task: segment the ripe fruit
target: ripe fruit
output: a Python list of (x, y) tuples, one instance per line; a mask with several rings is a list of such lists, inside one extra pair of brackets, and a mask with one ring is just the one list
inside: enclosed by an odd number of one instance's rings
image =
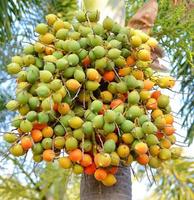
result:
[(54, 160), (55, 156), (55, 152), (53, 150), (47, 149), (49, 150), (44, 150), (43, 153), (43, 160), (48, 161), (46, 162), (50, 162)]
[(48, 127), (50, 126), (43, 128), (42, 133), (43, 137), (48, 138), (52, 137), (53, 135), (53, 131), (52, 127)]
[(149, 160), (149, 158), (147, 154), (142, 154), (140, 155), (136, 158), (138, 163), (142, 165), (144, 165), (148, 164)]
[(69, 104), (65, 103), (62, 103), (58, 105), (58, 111), (61, 115), (65, 115), (66, 114), (70, 111), (70, 107)]
[(34, 142), (40, 142), (41, 141), (43, 136), (42, 137), (42, 132), (39, 130), (34, 129), (34, 130), (31, 131), (31, 136)]
[(94, 177), (97, 179), (95, 180), (102, 181), (107, 177), (107, 173), (104, 169), (100, 168), (98, 170), (97, 168), (94, 174)]
[(96, 169), (95, 163), (93, 163), (87, 167), (85, 167), (84, 172), (86, 174), (91, 175), (95, 173)]
[(21, 145), (24, 150), (28, 150), (29, 149), (33, 146), (32, 139), (30, 137), (26, 136), (24, 137), (22, 137), (21, 140)]
[(71, 168), (72, 164), (72, 163), (69, 157), (61, 157), (58, 159), (59, 165), (59, 166), (65, 169), (67, 169)]
[(99, 153), (94, 156), (94, 161), (97, 167), (106, 167), (110, 166), (111, 162), (111, 158), (109, 154), (107, 153)]
[(75, 92), (79, 89), (81, 85), (80, 84), (77, 80), (73, 79), (68, 79), (70, 80), (66, 81), (66, 85), (67, 89), (73, 92)]
[(121, 158), (125, 158), (129, 155), (130, 151), (128, 146), (124, 144), (123, 144), (119, 145), (119, 147), (117, 148), (117, 152), (118, 154)]
[(76, 129), (80, 128), (83, 124), (83, 120), (79, 117), (73, 117), (71, 118), (70, 118), (68, 122), (70, 127)]
[(126, 144), (131, 144), (133, 142), (134, 138), (132, 135), (133, 134), (128, 133), (124, 133), (123, 135), (122, 133), (122, 141)]
[(108, 174), (104, 180), (102, 180), (102, 182), (104, 185), (109, 187), (115, 184), (116, 184), (117, 181), (114, 175), (112, 174)]
[(70, 160), (74, 162), (78, 162), (82, 160), (82, 153), (80, 149), (74, 149), (76, 150), (70, 151), (69, 156)]
[(10, 152), (10, 153), (14, 156), (18, 157), (23, 155), (24, 154), (24, 150), (20, 144), (16, 144), (12, 146), (11, 145)]
[(80, 162), (81, 166), (86, 167), (90, 166), (92, 163), (92, 159), (90, 155), (88, 154), (83, 154), (82, 159)]
[(143, 154), (147, 153), (148, 149), (148, 147), (146, 143), (140, 142), (136, 144), (134, 148), (136, 153), (139, 154)]

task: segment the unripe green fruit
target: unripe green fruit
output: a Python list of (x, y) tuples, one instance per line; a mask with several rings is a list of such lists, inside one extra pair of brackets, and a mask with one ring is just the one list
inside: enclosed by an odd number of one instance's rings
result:
[(93, 51), (94, 54), (97, 59), (104, 57), (106, 53), (106, 49), (105, 51), (104, 47), (100, 46), (95, 46), (97, 47), (94, 47), (92, 51)]
[(100, 24), (94, 24), (93, 29), (94, 33), (98, 35), (102, 35), (104, 33), (104, 29), (102, 25)]
[(24, 151), (21, 145), (20, 144), (17, 144), (13, 145), (10, 149), (10, 153), (14, 156), (18, 157), (23, 155), (24, 153)]
[(52, 147), (52, 139), (50, 138), (44, 138), (41, 143), (43, 148), (46, 149), (51, 149)]
[(16, 116), (16, 117), (12, 119), (11, 124), (13, 126), (17, 128), (21, 127), (20, 126), (20, 122), (21, 124), (22, 120), (20, 116)]
[(54, 51), (52, 55), (58, 59), (62, 58), (63, 57), (63, 53), (60, 51), (55, 51), (55, 53)]
[(159, 141), (157, 137), (153, 134), (149, 134), (148, 136), (147, 134), (146, 141), (147, 145), (150, 146), (159, 144)]
[(113, 48), (120, 49), (122, 47), (121, 42), (117, 40), (114, 39), (110, 41), (109, 44), (110, 48), (112, 48), (115, 49)]
[(116, 122), (115, 120), (116, 124), (120, 125), (121, 124), (126, 120), (122, 113), (118, 113), (116, 118)]
[(67, 138), (67, 140), (65, 142), (65, 146), (67, 151), (71, 151), (75, 149), (77, 149), (78, 145), (78, 141), (73, 137), (71, 137)]
[(27, 133), (31, 131), (33, 127), (31, 122), (27, 120), (23, 120), (20, 124), (20, 128), (22, 132)]
[(32, 148), (33, 154), (36, 155), (42, 154), (43, 150), (43, 148), (41, 144), (42, 143), (35, 143)]
[(82, 126), (83, 130), (84, 133), (87, 138), (91, 136), (94, 130), (93, 131), (93, 127), (92, 122), (88, 121), (84, 122)]
[(83, 70), (75, 70), (74, 75), (74, 79), (75, 79), (79, 82), (81, 83), (84, 82), (86, 77), (85, 78), (85, 74)]
[(104, 29), (108, 30), (108, 31), (112, 30), (114, 23), (112, 19), (108, 17), (106, 17), (103, 22), (103, 25)]
[(56, 33), (56, 38), (58, 39), (65, 40), (67, 38), (69, 30), (68, 32), (68, 29), (61, 28), (63, 29), (59, 29)]
[(100, 14), (98, 10), (94, 11), (92, 11), (88, 12), (88, 17), (90, 22), (97, 22), (99, 20)]
[(43, 35), (47, 33), (48, 31), (48, 25), (44, 24), (45, 23), (41, 23), (39, 24), (35, 27), (35, 31), (40, 34)]
[(131, 120), (135, 120), (134, 119), (139, 117), (144, 114), (143, 108), (142, 110), (139, 106), (135, 105), (133, 105), (127, 110), (126, 114), (126, 118)]
[(19, 73), (21, 70), (21, 68), (19, 64), (15, 63), (9, 63), (11, 64), (7, 65), (7, 69), (8, 73), (12, 75), (15, 74)]
[(147, 121), (142, 124), (142, 129), (145, 134), (155, 134), (157, 130), (157, 127), (151, 122)]
[(68, 66), (68, 62), (67, 59), (63, 58), (60, 59), (56, 61), (56, 65), (57, 69), (61, 70), (65, 70)]
[(122, 122), (120, 126), (121, 130), (125, 133), (129, 133), (135, 126), (134, 123), (129, 120), (126, 120)]
[(92, 47), (99, 46), (101, 46), (103, 43), (103, 41), (101, 37), (97, 35), (93, 35), (92, 34), (88, 35), (87, 39), (88, 37), (88, 45)]
[(86, 84), (86, 89), (90, 91), (94, 91), (98, 89), (100, 85), (98, 82), (94, 81), (87, 81)]
[(116, 113), (115, 112), (111, 110), (107, 110), (104, 115), (104, 118), (105, 122), (109, 123), (113, 123), (116, 119)]
[(113, 23), (112, 32), (115, 33), (119, 33), (119, 32), (121, 28), (121, 26), (116, 22)]
[(131, 75), (129, 75), (124, 78), (124, 79), (127, 85), (128, 89), (130, 89), (131, 90), (136, 88), (137, 86), (137, 81), (135, 77)]
[(19, 82), (23, 82), (27, 80), (27, 72), (25, 71), (21, 71), (17, 74), (17, 78)]
[(140, 125), (143, 125), (144, 122), (148, 122), (149, 121), (149, 117), (146, 115), (142, 115), (139, 117), (139, 121)]
[(80, 148), (84, 150), (84, 152), (90, 152), (92, 149), (92, 142), (89, 140), (83, 140), (85, 141), (80, 144)]
[(120, 81), (118, 84), (117, 82), (116, 89), (118, 93), (122, 93), (122, 94), (127, 92), (128, 90), (126, 83), (124, 81)]
[(91, 109), (92, 111), (97, 113), (102, 109), (103, 105), (102, 101), (98, 100), (94, 100), (91, 104)]
[(150, 163), (148, 163), (151, 168), (159, 168), (161, 165), (161, 161), (156, 157), (150, 157), (149, 162)]
[(128, 94), (128, 103), (133, 104), (138, 104), (140, 99), (139, 93), (135, 90), (131, 92)]
[(27, 113), (29, 114), (26, 115), (26, 119), (31, 122), (34, 122), (37, 118), (37, 113), (35, 111), (31, 111)]
[(161, 94), (157, 100), (158, 106), (160, 108), (165, 108), (169, 103), (169, 97), (165, 95), (162, 94), (162, 96)]
[(10, 143), (14, 143), (18, 138), (15, 134), (11, 133), (6, 133), (3, 135), (3, 139), (7, 142)]
[(74, 66), (78, 64), (79, 62), (79, 57), (75, 54), (70, 54), (67, 58), (69, 65)]
[(130, 41), (132, 46), (137, 47), (141, 45), (142, 44), (142, 40), (141, 37), (137, 36), (139, 35), (135, 35), (131, 37), (131, 41)]
[(16, 63), (20, 65), (21, 67), (23, 64), (23, 60), (21, 56), (13, 56), (11, 60), (12, 63)]
[(92, 121), (92, 124), (95, 129), (102, 129), (104, 124), (104, 120), (103, 115), (98, 115), (94, 117)]
[(61, 136), (65, 135), (65, 130), (62, 125), (56, 125), (54, 128), (54, 132), (57, 136)]
[(33, 54), (34, 52), (34, 46), (30, 44), (26, 46), (25, 46), (23, 50), (24, 54)]
[(86, 58), (87, 54), (88, 56), (88, 51), (84, 49), (81, 49), (79, 52), (79, 56), (80, 60), (84, 60), (82, 59)]
[(161, 149), (159, 155), (159, 157), (160, 159), (166, 161), (164, 160), (169, 160), (171, 157), (171, 153), (169, 149)]
[(104, 58), (99, 59), (95, 61), (95, 68), (98, 69), (102, 69), (106, 68), (107, 64), (107, 60), (104, 56)]
[(86, 16), (84, 12), (82, 11), (77, 11), (76, 14), (76, 19), (80, 22), (85, 22), (86, 20)]
[(115, 129), (116, 128), (114, 123), (106, 123), (105, 121), (103, 128), (105, 136), (106, 135), (110, 133), (113, 133)]
[(50, 82), (53, 78), (53, 77), (51, 72), (46, 70), (42, 70), (41, 72), (40, 70), (40, 81), (46, 83)]
[(51, 90), (52, 89), (54, 91), (55, 91), (59, 90), (62, 86), (62, 83), (60, 79), (54, 79), (50, 84), (49, 86)]
[(109, 92), (113, 93), (111, 94), (116, 94), (117, 92), (117, 83), (115, 82), (111, 82), (110, 84), (109, 82), (108, 88), (107, 88)]
[(44, 52), (45, 50), (45, 45), (41, 44), (43, 43), (37, 42), (34, 44), (34, 48), (35, 52), (40, 53)]
[(110, 49), (108, 52), (108, 54), (107, 54), (110, 59), (115, 59), (119, 58), (120, 54), (121, 56), (121, 51), (116, 48), (112, 48), (114, 49)]
[(26, 55), (23, 57), (23, 61), (25, 66), (29, 66), (30, 64), (34, 64), (35, 62), (35, 57), (32, 55)]
[(84, 133), (82, 128), (78, 128), (80, 129), (75, 129), (73, 132), (73, 137), (80, 141), (84, 138)]
[(69, 119), (73, 116), (69, 115), (64, 115), (66, 116), (62, 116), (60, 119), (60, 122), (63, 127), (68, 127), (68, 123)]
[(37, 81), (39, 77), (39, 73), (38, 69), (32, 68), (30, 68), (27, 72), (27, 81), (32, 84), (36, 82)]
[(53, 105), (53, 103), (52, 98), (48, 97), (49, 98), (44, 99), (41, 104), (41, 107), (43, 111), (50, 111), (52, 109)]
[(36, 56), (35, 61), (35, 65), (40, 69), (44, 68), (43, 67), (43, 63), (44, 65), (42, 58), (37, 58)]
[(79, 41), (81, 48), (85, 49), (88, 45), (88, 39), (83, 37), (79, 40)]
[(50, 94), (50, 90), (46, 85), (42, 85), (40, 86), (36, 89), (37, 96), (38, 95), (40, 97), (48, 97)]
[(115, 66), (120, 67), (118, 68), (125, 67), (127, 65), (126, 61), (124, 57), (121, 56), (119, 57), (118, 58), (114, 60)]
[(143, 138), (144, 136), (144, 134), (141, 127), (136, 127), (134, 128), (133, 128), (131, 132), (134, 138), (139, 139)]
[(65, 138), (60, 136), (56, 136), (58, 137), (54, 138), (54, 147), (58, 149), (60, 149), (64, 148), (65, 144)]
[(17, 103), (18, 102), (21, 104), (26, 104), (28, 102), (29, 98), (29, 94), (25, 91), (23, 91), (19, 92), (16, 96)]
[(40, 106), (40, 102), (38, 98), (39, 97), (32, 97), (29, 99), (29, 103), (30, 109), (34, 110), (38, 107)]
[(33, 157), (32, 157), (34, 161), (34, 162), (39, 163), (43, 160), (42, 155), (33, 155)]
[(79, 42), (78, 42), (74, 40), (70, 40), (69, 43), (69, 51), (74, 52), (76, 52), (81, 48)]
[(52, 74), (55, 72), (55, 64), (54, 64), (50, 62), (46, 62), (44, 66), (44, 70), (50, 71)]
[(89, 34), (92, 33), (92, 29), (89, 27), (80, 26), (78, 31), (79, 31), (80, 34), (81, 32), (81, 36), (85, 37)]
[(115, 151), (116, 147), (116, 145), (113, 139), (110, 139), (105, 142), (103, 147), (105, 148), (103, 148), (105, 153), (111, 153)]
[(38, 115), (38, 122), (41, 124), (48, 123), (49, 119), (49, 117), (47, 113), (43, 112), (39, 112)]
[(13, 111), (17, 109), (19, 105), (19, 104), (16, 100), (12, 100), (10, 101), (6, 104), (6, 108), (11, 111)]

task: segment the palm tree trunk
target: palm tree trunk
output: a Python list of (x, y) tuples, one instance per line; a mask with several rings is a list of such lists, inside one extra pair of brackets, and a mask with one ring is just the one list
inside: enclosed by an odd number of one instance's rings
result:
[(95, 180), (95, 178), (91, 175), (92, 176), (87, 175), (83, 175), (81, 182), (80, 199), (81, 200), (132, 200), (131, 178), (130, 168), (128, 167), (120, 167), (118, 172), (116, 176), (117, 178), (117, 182), (114, 186), (110, 187), (105, 186), (101, 183), (100, 182)]
[[(116, 176), (117, 178), (117, 182), (114, 186), (110, 187), (107, 187), (98, 181), (95, 180), (94, 176), (84, 175), (82, 177), (80, 193), (80, 200), (131, 200), (132, 198), (131, 187), (131, 177), (130, 168), (128, 167), (120, 167), (118, 172)], [(83, 0), (83, 2), (82, 7), (87, 10), (99, 10), (101, 15), (100, 21), (101, 21), (107, 16), (111, 17), (121, 25), (125, 25), (125, 1), (123, 0)]]

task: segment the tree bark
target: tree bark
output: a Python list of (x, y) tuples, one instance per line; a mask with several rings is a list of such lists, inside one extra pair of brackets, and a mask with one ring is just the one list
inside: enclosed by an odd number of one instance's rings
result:
[(131, 175), (130, 168), (128, 167), (119, 167), (118, 173), (116, 174), (117, 182), (114, 186), (109, 187), (105, 186), (101, 183), (98, 181), (96, 181), (93, 175), (84, 175), (82, 176), (80, 194), (80, 200), (132, 200)]

